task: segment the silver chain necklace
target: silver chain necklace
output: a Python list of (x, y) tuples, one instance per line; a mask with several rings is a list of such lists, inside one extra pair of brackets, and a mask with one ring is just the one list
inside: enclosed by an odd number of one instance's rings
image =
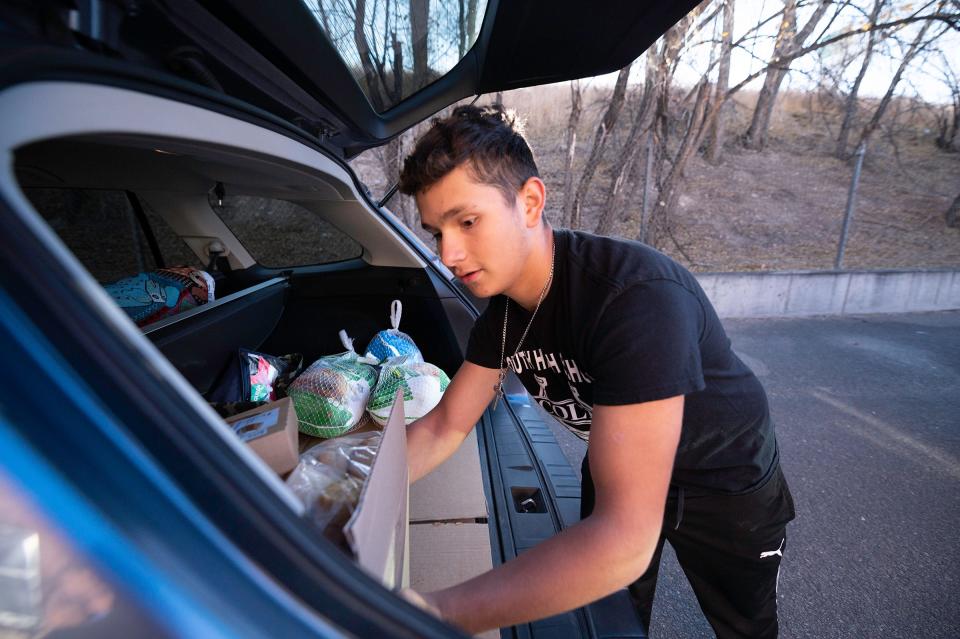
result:
[[(507, 333), (510, 298), (506, 297), (501, 349), (500, 366), (500, 370), (497, 384), (493, 387), (495, 391), (495, 398), (493, 408), (495, 410), (504, 394), (503, 389), (503, 384), (506, 376), (507, 370), (505, 366), (505, 350)], [(538, 300), (530, 319), (511, 357), (511, 359), (517, 355), (531, 327), (535, 317), (551, 285), (554, 274), (556, 247), (556, 240), (553, 241), (551, 263), (548, 279), (540, 293)]]

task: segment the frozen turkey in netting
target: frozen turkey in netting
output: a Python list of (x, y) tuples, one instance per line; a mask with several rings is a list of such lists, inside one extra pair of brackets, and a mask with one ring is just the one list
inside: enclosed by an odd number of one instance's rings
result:
[(435, 365), (407, 358), (395, 358), (387, 361), (381, 368), (379, 378), (369, 400), (368, 411), (374, 420), (379, 424), (384, 425), (389, 417), (391, 408), (398, 389), (402, 391), (405, 422), (409, 423), (424, 416), (438, 404), (450, 381), (445, 372)]
[(296, 378), (288, 390), (288, 396), (292, 398), (299, 422), (300, 431), (309, 435), (326, 438), (343, 435), (359, 425), (372, 390), (376, 383), (377, 374), (369, 359), (359, 355), (354, 351), (351, 340), (342, 329), (340, 333), (341, 340), (347, 350), (340, 354), (321, 357)]

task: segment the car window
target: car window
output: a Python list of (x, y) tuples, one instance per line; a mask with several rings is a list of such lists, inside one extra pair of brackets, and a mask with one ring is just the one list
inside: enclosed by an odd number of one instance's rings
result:
[[(164, 266), (200, 266), (200, 260), (158, 215), (146, 207), (142, 207), (143, 219), (139, 218), (127, 192), (112, 190), (61, 188), (25, 188), (24, 192), (34, 207), (91, 274), (101, 283), (107, 283)], [(150, 243), (147, 231), (154, 238), (160, 259), (159, 264)]]
[(376, 111), (383, 112), (450, 71), (465, 55), (477, 38), (486, 6), (486, 0), (412, 0), (408, 2), (350, 2), (343, 0), (303, 0)]
[(222, 200), (210, 203), (214, 210), (256, 261), (267, 267), (280, 268), (321, 264), (355, 258), (362, 255), (363, 249), (359, 244), (314, 213), (295, 203), (283, 200), (250, 196), (225, 196)]

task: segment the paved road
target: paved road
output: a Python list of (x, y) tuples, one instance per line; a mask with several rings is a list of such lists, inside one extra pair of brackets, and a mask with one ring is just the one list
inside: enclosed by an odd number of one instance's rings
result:
[[(956, 638), (960, 637), (960, 341), (960, 313), (943, 313), (804, 319), (727, 320), (725, 324), (736, 351), (754, 369), (768, 390), (784, 467), (796, 501), (798, 519), (791, 525), (780, 581), (781, 638)], [(651, 630), (654, 637), (694, 639), (713, 636), (669, 547), (665, 550)], [(567, 435), (561, 443), (577, 469), (585, 447)]]

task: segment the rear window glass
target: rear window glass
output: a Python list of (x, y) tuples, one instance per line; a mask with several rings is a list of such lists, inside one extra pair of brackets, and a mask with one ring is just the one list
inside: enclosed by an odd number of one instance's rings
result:
[[(163, 267), (182, 266), (200, 267), (199, 259), (162, 219), (147, 207), (142, 207), (144, 219), (140, 220), (127, 192), (112, 190), (57, 188), (25, 188), (24, 192), (34, 207), (90, 273), (101, 283), (108, 283), (143, 272)], [(155, 239), (161, 264), (152, 250), (144, 226), (144, 222)]]
[(477, 38), (486, 6), (486, 0), (411, 0), (403, 2), (375, 2), (332, 0), (303, 0), (376, 111), (383, 112), (450, 71), (465, 55)]
[(250, 196), (225, 196), (221, 204), (212, 202), (215, 211), (256, 261), (264, 266), (275, 268), (281, 268), (329, 263), (359, 257), (364, 252), (360, 245), (314, 213), (293, 202), (282, 200)]

